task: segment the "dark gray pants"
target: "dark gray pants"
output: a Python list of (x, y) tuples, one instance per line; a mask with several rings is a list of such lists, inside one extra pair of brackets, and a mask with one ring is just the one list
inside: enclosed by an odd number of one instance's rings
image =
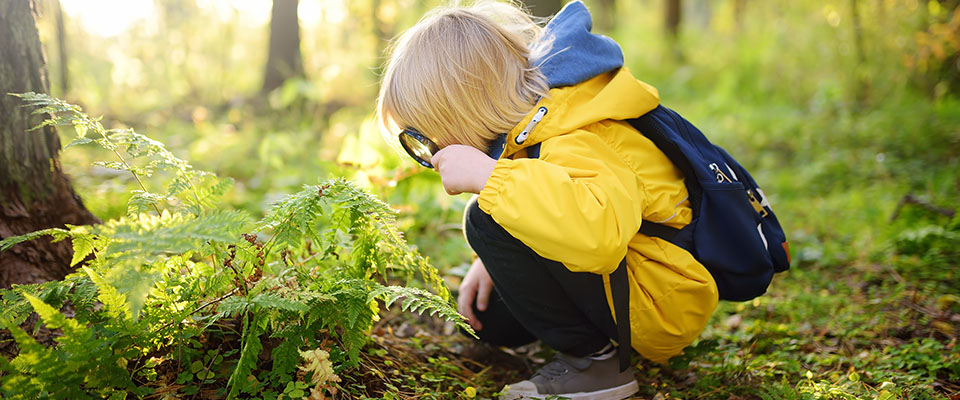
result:
[(469, 244), (484, 264), (494, 283), (494, 289), (485, 312), (474, 309), (475, 314), (483, 324), (483, 330), (476, 332), (482, 341), (497, 345), (514, 347), (539, 339), (554, 350), (580, 357), (599, 351), (617, 336), (617, 330), (605, 297), (601, 275), (584, 272), (571, 272), (561, 263), (543, 258), (502, 228), (473, 201), (467, 208), (464, 220), (466, 234)]

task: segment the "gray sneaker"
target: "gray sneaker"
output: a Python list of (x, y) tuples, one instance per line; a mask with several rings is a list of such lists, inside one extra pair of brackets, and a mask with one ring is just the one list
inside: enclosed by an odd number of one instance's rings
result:
[(530, 379), (505, 386), (502, 392), (504, 399), (524, 399), (567, 398), (573, 400), (621, 400), (627, 398), (639, 390), (638, 384), (634, 378), (634, 372), (632, 367), (621, 373), (619, 367), (619, 360), (616, 354), (603, 360), (596, 360), (588, 357), (579, 358), (559, 353), (554, 359), (537, 372)]

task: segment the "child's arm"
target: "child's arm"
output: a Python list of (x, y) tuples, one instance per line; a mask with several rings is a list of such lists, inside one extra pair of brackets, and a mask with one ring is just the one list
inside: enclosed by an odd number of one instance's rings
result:
[(576, 131), (549, 140), (542, 145), (540, 159), (499, 160), (482, 191), (478, 200), (480, 208), (491, 215), (498, 224), (544, 257), (562, 262), (571, 270), (604, 273), (612, 272), (624, 256), (629, 242), (639, 230), (645, 201), (642, 189), (634, 171), (625, 164), (612, 149), (595, 134), (585, 131)]

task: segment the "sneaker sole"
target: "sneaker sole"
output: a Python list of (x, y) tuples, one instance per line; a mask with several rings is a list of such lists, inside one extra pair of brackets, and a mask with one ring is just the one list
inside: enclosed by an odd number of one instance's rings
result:
[(590, 392), (584, 392), (557, 394), (521, 393), (505, 393), (502, 399), (506, 400), (525, 399), (559, 399), (582, 400), (621, 400), (625, 399), (639, 391), (638, 383), (634, 380), (626, 384), (611, 388)]

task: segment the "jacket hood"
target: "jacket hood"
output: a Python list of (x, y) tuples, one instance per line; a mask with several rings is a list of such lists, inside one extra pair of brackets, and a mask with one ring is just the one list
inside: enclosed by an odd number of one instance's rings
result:
[[(521, 149), (541, 142), (551, 137), (566, 133), (606, 119), (622, 120), (638, 117), (655, 108), (659, 103), (657, 89), (634, 78), (627, 68), (623, 67), (623, 55), (619, 45), (611, 38), (591, 33), (592, 18), (585, 5), (579, 0), (568, 3), (547, 25), (545, 39), (552, 41), (551, 51), (535, 63), (547, 77), (551, 89), (546, 97), (542, 98), (523, 120), (506, 135), (502, 135), (492, 143), (488, 153), (494, 159), (511, 155)], [(531, 123), (535, 118), (539, 122)]]
[(543, 40), (550, 41), (550, 49), (545, 56), (532, 61), (547, 78), (551, 88), (574, 85), (601, 74), (623, 66), (623, 55), (620, 47), (612, 38), (592, 33), (592, 18), (587, 8), (580, 0), (567, 3), (545, 27)]
[(546, 97), (542, 98), (526, 117), (507, 134), (502, 156), (509, 156), (522, 149), (536, 144), (555, 136), (562, 135), (604, 120), (624, 120), (636, 118), (656, 108), (659, 104), (659, 95), (655, 88), (644, 82), (637, 80), (625, 66), (621, 68), (599, 75), (576, 85), (551, 89)]

